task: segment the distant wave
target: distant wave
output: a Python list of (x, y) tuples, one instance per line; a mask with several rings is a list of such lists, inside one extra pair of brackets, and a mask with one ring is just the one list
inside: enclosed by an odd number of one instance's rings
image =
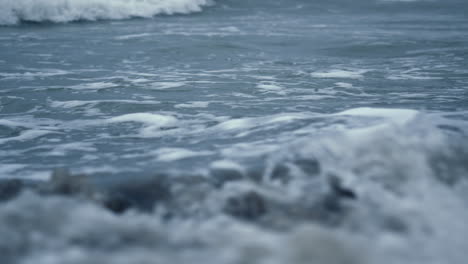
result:
[(125, 19), (133, 17), (151, 17), (160, 14), (164, 14), (168, 15), (175, 14), (184, 14), (201, 11), (203, 6), (211, 4), (213, 0), (2, 0), (0, 11), (0, 25), (14, 25), (23, 21), (34, 22), (47, 22), (62, 23), (81, 20), (90, 21), (108, 19)]

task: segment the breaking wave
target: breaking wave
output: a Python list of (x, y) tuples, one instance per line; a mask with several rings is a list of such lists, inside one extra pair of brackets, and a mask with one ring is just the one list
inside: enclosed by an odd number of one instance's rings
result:
[(353, 129), (314, 138), (307, 137), (285, 144), (282, 150), (267, 156), (264, 168), (242, 170), (226, 161), (213, 166), (210, 175), (159, 175), (138, 181), (133, 180), (110, 184), (92, 184), (92, 179), (85, 175), (72, 175), (65, 171), (57, 170), (48, 182), (22, 182), (18, 180), (0, 181), (0, 232), (5, 239), (0, 241), (3, 263), (218, 263), (225, 264), (250, 263), (293, 264), (312, 263), (330, 264), (347, 263), (427, 263), (465, 263), (468, 230), (466, 224), (468, 153), (466, 122), (404, 109), (357, 108), (334, 114), (339, 117), (383, 117), (388, 121), (362, 129)]
[(174, 14), (186, 14), (201, 11), (203, 6), (211, 4), (212, 0), (113, 0), (111, 1), (103, 0), (17, 0), (4, 0), (0, 12), (0, 25), (14, 25), (23, 21), (30, 22), (45, 22), (62, 23), (76, 21), (91, 21), (109, 19), (126, 19), (134, 17), (144, 17), (146, 18), (161, 14), (169, 15)]

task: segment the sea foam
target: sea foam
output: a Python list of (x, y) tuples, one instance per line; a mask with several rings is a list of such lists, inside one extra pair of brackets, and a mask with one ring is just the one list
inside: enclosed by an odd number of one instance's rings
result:
[(174, 14), (184, 14), (201, 11), (203, 6), (211, 4), (212, 0), (114, 0), (110, 1), (104, 0), (2, 0), (0, 12), (0, 25), (14, 25), (23, 21), (34, 22), (45, 22), (62, 23), (74, 21), (92, 21), (106, 19), (125, 19), (135, 17), (144, 17), (146, 18), (161, 14), (169, 15)]

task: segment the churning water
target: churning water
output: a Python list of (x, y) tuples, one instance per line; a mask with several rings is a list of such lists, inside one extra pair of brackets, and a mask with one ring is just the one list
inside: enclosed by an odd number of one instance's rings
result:
[(216, 0), (0, 0), (0, 201), (0, 263), (58, 263), (158, 263), (281, 264), (396, 263), (465, 264), (468, 257), (468, 1), (460, 0), (309, 0)]

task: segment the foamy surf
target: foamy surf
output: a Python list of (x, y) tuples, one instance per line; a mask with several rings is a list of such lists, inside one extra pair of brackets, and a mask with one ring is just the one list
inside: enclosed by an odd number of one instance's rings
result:
[[(102, 7), (93, 6), (93, 0), (70, 0), (59, 14), (74, 10), (98, 19), (117, 15), (98, 9), (114, 7), (123, 18), (133, 14), (138, 6), (170, 6), (170, 11), (144, 8), (147, 15), (202, 8), (203, 12), (192, 15), (158, 16), (151, 18), (57, 25), (40, 11), (35, 13), (39, 23), (29, 23), (12, 10), (58, 2), (0, 0), (0, 14), (11, 13), (21, 26), (0, 26), (0, 238), (0, 264), (156, 263), (277, 264), (442, 264), (465, 264), (468, 257), (468, 95), (468, 65), (467, 0), (419, 0), (412, 2), (369, 0), (295, 0), (219, 0), (212, 8), (193, 1), (101, 1)], [(177, 8), (187, 2), (195, 8)], [(83, 12), (84, 3), (91, 7)]]
[(161, 14), (169, 15), (176, 14), (186, 14), (201, 11), (203, 6), (209, 5), (213, 1), (209, 0), (115, 0), (111, 1), (103, 0), (23, 0), (16, 1), (12, 0), (3, 0), (1, 4), (0, 15), (0, 25), (14, 25), (24, 21), (29, 22), (44, 22), (63, 23), (75, 21), (90, 21), (112, 19), (126, 19), (134, 17), (148, 18)]

